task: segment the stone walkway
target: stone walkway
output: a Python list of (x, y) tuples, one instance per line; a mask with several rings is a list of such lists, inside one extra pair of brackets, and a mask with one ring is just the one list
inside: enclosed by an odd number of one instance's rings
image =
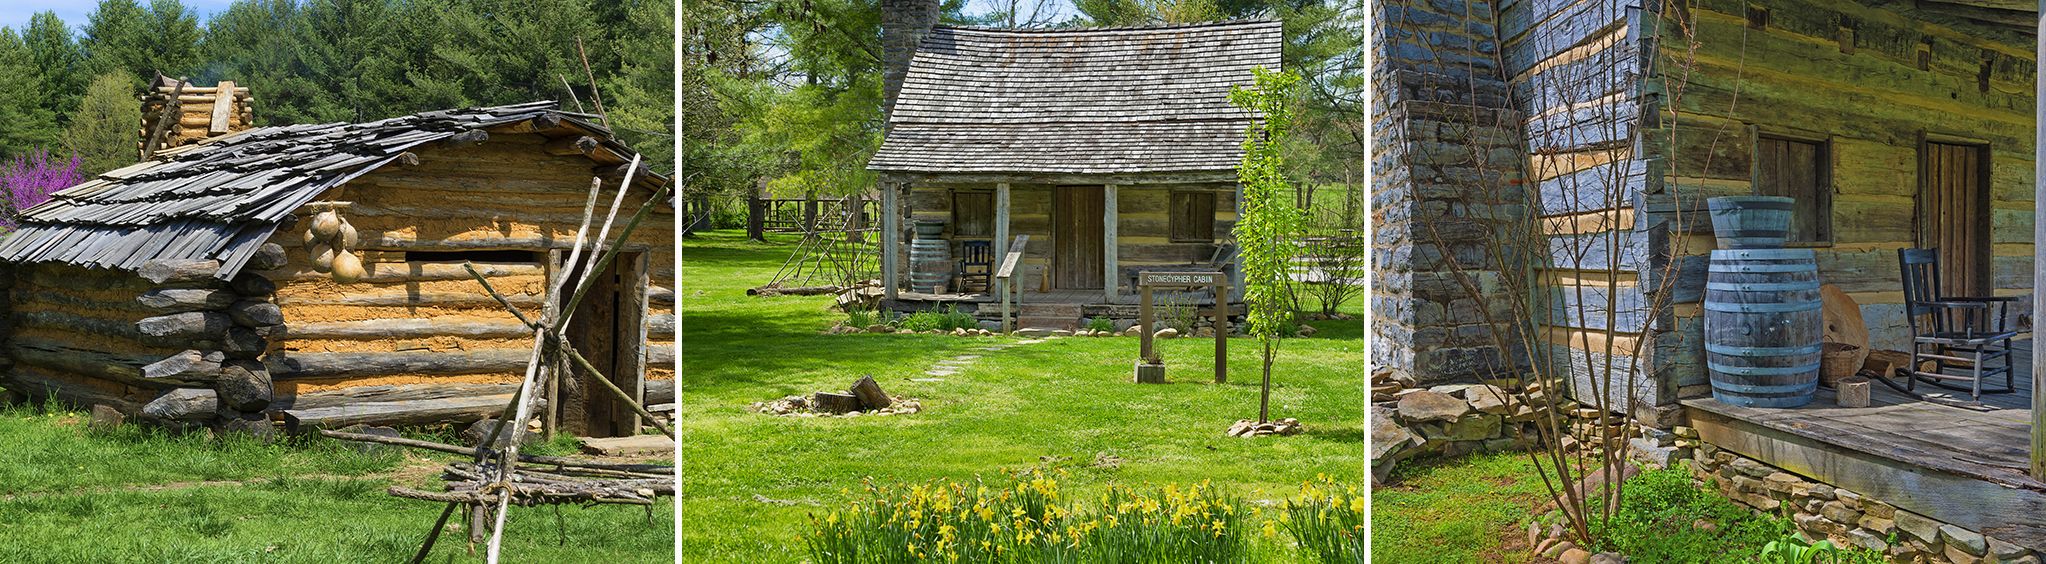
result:
[(924, 372), (926, 378), (914, 378), (910, 380), (921, 382), (942, 381), (943, 378), (957, 374), (984, 354), (997, 352), (1018, 346), (1034, 344), (1045, 342), (1048, 338), (1032, 338), (1018, 341), (991, 344), (973, 349), (973, 351), (940, 361)]

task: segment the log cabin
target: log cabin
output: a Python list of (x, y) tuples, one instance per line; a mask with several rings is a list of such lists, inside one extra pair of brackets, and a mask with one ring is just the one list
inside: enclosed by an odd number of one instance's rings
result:
[[(8, 326), (3, 345), (10, 363), (0, 383), (9, 393), (110, 408), (154, 422), (230, 429), (339, 427), (358, 423), (404, 425), (474, 420), (500, 412), (523, 377), (534, 334), (470, 276), (469, 264), (512, 304), (533, 315), (564, 296), (547, 295), (550, 280), (580, 275), (565, 270), (594, 177), (603, 183), (597, 222), (622, 188), (621, 224), (669, 179), (644, 169), (624, 179), (632, 153), (590, 115), (560, 111), (552, 101), (507, 106), (436, 111), (370, 122), (253, 127), (161, 150), (148, 160), (100, 175), (22, 213), (21, 227), (0, 242)], [(647, 404), (672, 401), (674, 326), (673, 199), (665, 199), (623, 245), (623, 253), (575, 312), (569, 338), (609, 377)], [(637, 416), (580, 374), (550, 389), (543, 421), (561, 431), (591, 436), (637, 434)]]
[[(1947, 296), (2021, 296), (2036, 319), (2040, 226), (2039, 64), (2046, 50), (2037, 3), (1970, 0), (1760, 0), (1699, 2), (1504, 0), (1496, 8), (1389, 2), (1378, 23), (1379, 54), (1375, 204), (1379, 251), (1374, 362), (1426, 382), (1447, 382), (1524, 361), (1570, 377), (1569, 392), (1586, 403), (1602, 388), (1653, 436), (1690, 433), (1677, 444), (1636, 443), (1632, 454), (1667, 464), (1682, 460), (1737, 501), (1764, 510), (1789, 509), (1807, 537), (1874, 548), (1895, 561), (2024, 561), (2046, 544), (2046, 412), (2039, 411), (2042, 366), (2022, 340), (2016, 393), (1956, 401), (1874, 385), (1868, 407), (1843, 407), (1822, 387), (1810, 405), (1792, 409), (1736, 406), (1711, 398), (1703, 328), (1709, 253), (1717, 246), (1705, 199), (1733, 194), (1793, 197), (1789, 247), (1813, 250), (1820, 278), (1855, 300), (1874, 349), (1905, 349), (1909, 342), (1898, 250), (1937, 247)], [(1518, 350), (1479, 352), (1486, 307), (1439, 283), (1454, 266), (1438, 259), (1476, 247), (1425, 236), (1436, 227), (1466, 227), (1477, 215), (1456, 184), (1479, 184), (1539, 212), (1483, 217), (1502, 222), (1529, 220), (1525, 275), (1540, 282), (1536, 317), (1511, 321), (1535, 340)], [(1813, 510), (1827, 501), (1760, 486), (1765, 475), (1771, 482), (1850, 491), (1885, 514), (1844, 524)], [(1939, 526), (1987, 536), (1989, 550), (1942, 541)], [(1504, 149), (1510, 159), (1465, 158)], [(1640, 376), (1632, 388), (1615, 379), (1624, 374)], [(1489, 164), (1498, 175), (1465, 174)], [(1599, 365), (1627, 367), (1600, 376)]]
[[(1240, 289), (1240, 274), (1234, 272), (1232, 234), (1240, 190), (1236, 181), (1243, 137), (1253, 116), (1228, 102), (1230, 88), (1252, 84), (1252, 68), (1280, 69), (1281, 28), (1277, 22), (1236, 22), (1132, 28), (1023, 30), (939, 26), (890, 10), (883, 30), (888, 61), (886, 140), (868, 163), (882, 181), (882, 268), (889, 308), (911, 311), (942, 303), (991, 315), (992, 284), (965, 279), (959, 259), (981, 252), (999, 262), (1016, 236), (1029, 235), (1013, 283), (1022, 287), (1025, 326), (1072, 329), (1085, 317), (1135, 319), (1135, 279), (1144, 270), (1228, 270)], [(911, 223), (917, 224), (923, 250), (913, 252), (905, 236)]]

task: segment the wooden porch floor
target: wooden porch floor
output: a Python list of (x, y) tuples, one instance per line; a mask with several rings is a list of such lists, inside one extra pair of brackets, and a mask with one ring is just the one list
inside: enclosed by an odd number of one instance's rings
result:
[(2015, 355), (2017, 392), (1985, 395), (1979, 405), (1969, 401), (1968, 394), (1918, 384), (1918, 393), (1943, 392), (1949, 397), (1930, 401), (1910, 397), (1879, 383), (1873, 383), (1869, 408), (1838, 408), (1833, 390), (1821, 388), (1812, 404), (1791, 410), (1730, 406), (1707, 397), (1682, 400), (1702, 438), (1709, 443), (1816, 480), (1853, 490), (1906, 509), (2036, 549), (2046, 547), (2046, 484), (2029, 476), (2031, 413), (2031, 342), (2022, 340)]

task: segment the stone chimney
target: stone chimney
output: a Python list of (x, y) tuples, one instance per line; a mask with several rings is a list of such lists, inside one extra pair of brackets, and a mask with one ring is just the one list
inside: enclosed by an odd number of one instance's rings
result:
[(938, 23), (940, 12), (940, 0), (880, 0), (882, 15), (882, 30), (884, 77), (884, 115), (891, 113), (919, 41)]
[(253, 127), (252, 98), (248, 88), (236, 86), (233, 81), (223, 80), (214, 86), (200, 86), (159, 75), (142, 99), (139, 148), (142, 158), (148, 159), (154, 152), (240, 131)]

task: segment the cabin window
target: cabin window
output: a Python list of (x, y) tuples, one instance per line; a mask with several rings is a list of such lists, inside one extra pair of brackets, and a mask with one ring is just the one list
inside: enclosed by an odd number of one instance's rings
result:
[(1215, 223), (1216, 193), (1208, 191), (1175, 191), (1171, 193), (1170, 212), (1170, 224), (1171, 240), (1177, 242), (1210, 242), (1214, 241)]
[(1831, 241), (1831, 186), (1828, 142), (1760, 136), (1756, 144), (1754, 188), (1757, 195), (1789, 197), (1795, 199), (1788, 241), (1795, 243), (1825, 243)]
[(994, 212), (994, 194), (990, 192), (954, 192), (952, 212), (953, 232), (955, 237), (989, 237), (993, 236)]
[(406, 251), (403, 258), (407, 262), (448, 262), (459, 263), (464, 262), (487, 263), (543, 263), (545, 252), (526, 250), (464, 250), (462, 251)]

